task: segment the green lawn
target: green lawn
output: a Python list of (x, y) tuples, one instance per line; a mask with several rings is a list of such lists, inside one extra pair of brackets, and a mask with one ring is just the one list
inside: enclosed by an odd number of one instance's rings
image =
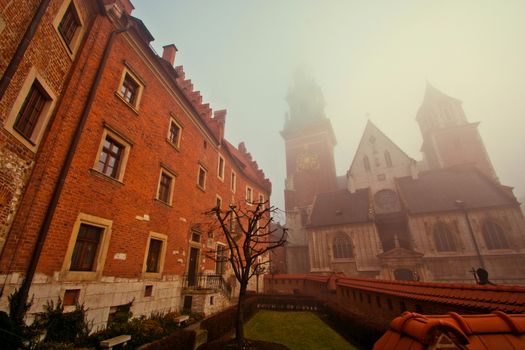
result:
[(309, 349), (322, 350), (353, 350), (357, 349), (321, 320), (315, 313), (294, 311), (295, 312), (261, 310), (249, 321), (245, 325), (245, 336), (250, 339), (270, 341), (283, 344), (292, 350), (305, 350)]

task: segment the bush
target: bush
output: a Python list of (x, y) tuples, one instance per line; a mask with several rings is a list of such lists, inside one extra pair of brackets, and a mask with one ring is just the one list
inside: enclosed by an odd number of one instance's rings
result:
[(42, 333), (46, 333), (43, 343), (73, 343), (76, 339), (85, 337), (90, 333), (90, 328), (86, 320), (86, 311), (83, 305), (76, 305), (75, 310), (71, 312), (65, 312), (60, 297), (55, 307), (54, 301), (48, 301), (44, 307), (44, 311), (36, 314), (33, 326)]

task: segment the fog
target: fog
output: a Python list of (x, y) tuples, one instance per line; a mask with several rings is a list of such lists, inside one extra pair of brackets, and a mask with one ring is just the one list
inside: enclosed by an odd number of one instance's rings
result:
[(284, 209), (283, 195), (285, 172), (284, 143), (279, 134), (288, 108), (285, 99), (295, 71), (300, 69), (308, 73), (321, 86), (326, 104), (326, 115), (331, 119), (338, 143), (335, 150), (338, 175), (344, 174), (349, 167), (368, 118), (414, 159), (420, 160), (421, 138), (415, 117), (422, 100), (427, 81), (443, 92), (462, 101), (469, 122), (480, 122), (479, 130), (498, 176), (503, 184), (514, 187), (518, 199), (525, 200), (525, 136), (525, 1), (393, 1), (233, 0), (229, 1), (203, 0), (134, 0), (134, 15), (143, 21), (156, 39), (152, 45), (161, 54), (163, 45), (174, 43), (178, 49), (176, 65), (184, 65), (186, 74), (213, 109), (228, 109), (226, 136), (233, 144), (243, 141), (273, 184), (272, 203)]

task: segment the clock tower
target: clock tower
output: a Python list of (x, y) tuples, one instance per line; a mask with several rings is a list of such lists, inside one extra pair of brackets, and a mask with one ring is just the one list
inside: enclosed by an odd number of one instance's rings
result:
[(324, 101), (320, 87), (313, 81), (297, 74), (293, 86), (288, 93), (287, 100), (289, 107), (289, 112), (286, 116), (284, 128), (281, 134), (285, 142), (286, 156), (285, 204), (286, 212), (286, 224), (288, 228), (287, 251), (287, 273), (302, 273), (309, 272), (307, 237), (305, 228), (309, 220), (309, 216), (316, 193), (333, 191), (337, 189), (337, 184), (334, 157), (333, 152), (336, 142), (330, 121), (324, 114)]

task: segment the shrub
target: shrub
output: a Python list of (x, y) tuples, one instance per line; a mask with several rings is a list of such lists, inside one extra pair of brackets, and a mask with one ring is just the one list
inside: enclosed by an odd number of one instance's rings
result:
[(44, 311), (36, 314), (33, 326), (42, 333), (45, 332), (44, 343), (73, 343), (76, 339), (84, 337), (88, 335), (90, 331), (90, 327), (86, 321), (86, 311), (83, 305), (76, 305), (75, 310), (71, 312), (64, 312), (64, 308), (60, 297), (55, 305), (53, 301), (48, 301), (44, 307)]

